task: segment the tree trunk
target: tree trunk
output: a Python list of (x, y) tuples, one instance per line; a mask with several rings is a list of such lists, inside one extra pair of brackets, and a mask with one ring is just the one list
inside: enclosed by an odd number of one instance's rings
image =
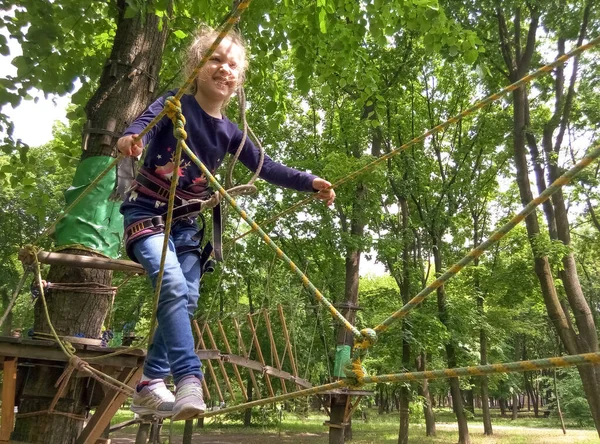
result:
[[(431, 395), (429, 391), (428, 380), (424, 379), (418, 389), (419, 395), (423, 397), (425, 401), (423, 407), (426, 426), (426, 436), (436, 436), (435, 416), (433, 410), (433, 404)], [(423, 350), (417, 358), (416, 366), (418, 371), (426, 371), (426, 354)]]
[[(458, 378), (450, 378), (450, 383), (452, 398), (453, 409), (457, 419), (459, 435), (459, 444), (471, 444), (468, 428), (467, 419), (464, 411), (464, 407)], [(445, 291), (444, 285), (437, 288), (437, 301), (439, 318), (441, 323), (447, 328), (449, 328), (449, 316)], [(440, 242), (441, 236), (438, 232), (432, 235), (435, 272), (438, 277), (442, 271), (442, 263), (440, 247)], [(451, 368), (457, 367), (455, 346), (450, 342), (445, 345), (448, 367)]]
[[(85, 107), (90, 128), (106, 129), (118, 133), (151, 103), (153, 87), (148, 86), (158, 77), (167, 30), (158, 31), (158, 18), (153, 14), (126, 19), (124, 15), (126, 0), (118, 0), (117, 28), (111, 55), (102, 74), (98, 89)], [(13, 436), (14, 440), (38, 443), (71, 443), (83, 428), (83, 416), (87, 406), (84, 398), (86, 379), (73, 377), (55, 408), (56, 412), (65, 412), (76, 416), (72, 417), (44, 414), (22, 417), (18, 416)], [(82, 334), (86, 337), (98, 338), (110, 304), (109, 297), (105, 295), (52, 291), (48, 296), (48, 305), (51, 321), (60, 336)], [(63, 369), (40, 367), (33, 368), (24, 389), (19, 413), (46, 412), (56, 392), (54, 386)], [(95, 283), (111, 285), (112, 271), (52, 266), (46, 280), (58, 283)], [(96, 156), (114, 156), (115, 137), (90, 132), (87, 138), (87, 150), (82, 153), (82, 160)], [(34, 327), (36, 331), (49, 332), (48, 324), (41, 309), (41, 304), (36, 304)], [(148, 74), (128, 77), (135, 67)], [(73, 254), (96, 255), (83, 250), (68, 250)], [(97, 202), (87, 202), (93, 206)], [(85, 205), (85, 200), (79, 205)]]
[[(481, 391), (482, 415), (484, 430), (484, 435), (489, 436), (493, 434), (489, 403), (489, 389), (487, 376), (480, 377)], [(485, 298), (481, 291), (479, 273), (476, 271), (479, 264), (479, 256), (473, 259), (473, 266), (475, 271), (474, 276), (474, 289), (476, 297), (478, 313), (483, 324), (485, 319)], [(487, 365), (487, 336), (485, 328), (481, 327), (479, 331), (480, 361), (480, 365)], [(480, 244), (480, 232), (481, 228), (479, 222), (479, 214), (472, 210), (473, 228), (473, 246), (476, 247)]]
[[(346, 265), (345, 304), (342, 312), (345, 318), (352, 324), (355, 322), (356, 307), (358, 303), (359, 272), (361, 249), (353, 247), (348, 249), (346, 257)], [(343, 423), (347, 395), (333, 395), (331, 403), (331, 416), (330, 420), (332, 424)], [(351, 439), (352, 432), (351, 427), (351, 421), (348, 419), (348, 424), (343, 428), (330, 427), (329, 432), (329, 444), (343, 444), (346, 439)], [(337, 330), (337, 346), (353, 346), (354, 338), (352, 334), (343, 326), (339, 326)], [(364, 229), (364, 223), (354, 216), (351, 221), (351, 234), (358, 237), (362, 236)], [(360, 198), (362, 186), (359, 184), (358, 198)]]
[[(244, 410), (244, 427), (250, 427), (251, 425), (252, 414), (252, 410), (253, 409), (249, 408)], [(247, 385), (246, 390), (248, 398), (248, 402), (252, 401), (253, 397), (253, 385), (251, 382), (251, 378), (249, 374), (247, 380)]]
[[(565, 349), (570, 354), (598, 351), (598, 341), (592, 314), (587, 303), (582, 295), (572, 253), (563, 258), (564, 270), (561, 275), (567, 298), (575, 319), (579, 333), (575, 332), (569, 321), (569, 314), (562, 308), (556, 292), (548, 260), (543, 252), (537, 251), (534, 240), (540, 233), (536, 212), (525, 218), (528, 235), (533, 249), (535, 271), (541, 286), (542, 293), (549, 315)], [(500, 50), (513, 83), (529, 70), (536, 43), (536, 35), (540, 14), (539, 8), (528, 4), (531, 17), (527, 37), (522, 40), (520, 9), (515, 15), (513, 40), (508, 34), (508, 26), (502, 10), (498, 7), (496, 11), (500, 37)], [(517, 181), (523, 206), (527, 204), (533, 199), (529, 182), (525, 145), (525, 136), (528, 126), (527, 94), (524, 86), (513, 91), (513, 128), (515, 163), (517, 174)], [(584, 390), (597, 430), (600, 436), (600, 371), (592, 366), (578, 367)], [(562, 192), (557, 192), (552, 198), (557, 236), (565, 245), (569, 245), (569, 227)], [(556, 152), (552, 147), (552, 135), (556, 124), (550, 123), (545, 127), (543, 145), (547, 160), (553, 159)], [(556, 74), (557, 110), (563, 106), (562, 67)], [(565, 110), (564, 115), (558, 115), (558, 121), (562, 121), (561, 130), (556, 144), (559, 148), (564, 132), (564, 116), (568, 116), (570, 104), (568, 96), (564, 102)], [(579, 37), (580, 42), (585, 34), (589, 12), (589, 4), (585, 11)], [(559, 175), (554, 161), (548, 162), (550, 180), (555, 180)], [(521, 52), (521, 41), (525, 40), (525, 46)], [(550, 217), (549, 223), (552, 228), (554, 223)], [(573, 80), (576, 75), (576, 67)]]
[[(408, 204), (405, 198), (399, 198), (402, 222), (403, 251), (402, 252), (402, 278), (400, 284), (401, 299), (404, 304), (408, 303), (410, 299), (410, 252), (411, 248), (409, 224)], [(399, 413), (400, 420), (398, 440), (398, 444), (408, 444), (409, 434), (409, 421), (410, 393), (407, 385), (403, 384), (400, 389)], [(410, 329), (409, 324), (403, 321), (402, 326), (403, 333), (402, 346), (402, 361), (404, 371), (408, 371), (410, 364), (410, 345), (407, 339)]]

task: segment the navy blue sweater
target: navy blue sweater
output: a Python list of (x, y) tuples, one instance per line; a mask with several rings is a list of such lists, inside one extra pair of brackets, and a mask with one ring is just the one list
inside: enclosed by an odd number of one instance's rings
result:
[[(186, 119), (185, 129), (187, 133), (186, 144), (213, 174), (222, 163), (227, 152), (235, 155), (243, 136), (239, 128), (226, 117), (219, 119), (211, 116), (204, 111), (193, 96), (185, 94), (181, 99), (182, 112)], [(147, 152), (144, 161), (144, 170), (169, 183), (175, 168), (173, 161), (177, 141), (173, 135), (173, 123), (165, 115), (142, 139)], [(312, 183), (316, 176), (283, 165), (266, 156), (259, 177), (278, 186), (309, 192), (313, 191)], [(178, 188), (189, 193), (198, 193), (206, 189), (207, 181), (198, 167), (183, 152), (181, 162), (177, 171), (179, 175)], [(177, 91), (171, 91), (156, 101), (125, 130), (124, 135), (138, 134), (162, 111), (166, 97), (174, 95)], [(121, 207), (122, 213), (130, 206), (141, 206), (158, 210), (156, 214), (164, 212), (166, 208), (161, 208), (165, 203), (135, 191), (135, 186), (133, 191), (128, 193)], [(238, 159), (252, 171), (256, 171), (260, 158), (260, 153), (248, 137)]]

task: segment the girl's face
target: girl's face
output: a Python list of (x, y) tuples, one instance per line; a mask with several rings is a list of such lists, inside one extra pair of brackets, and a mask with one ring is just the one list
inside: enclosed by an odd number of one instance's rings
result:
[(197, 78), (197, 92), (196, 96), (216, 106), (222, 105), (233, 93), (238, 85), (244, 61), (244, 51), (239, 45), (235, 43), (228, 37), (226, 36), (201, 70)]

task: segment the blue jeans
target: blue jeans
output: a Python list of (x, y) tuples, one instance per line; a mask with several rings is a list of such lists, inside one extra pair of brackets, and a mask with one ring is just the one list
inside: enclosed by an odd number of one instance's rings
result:
[[(202, 379), (201, 363), (195, 352), (190, 320), (198, 305), (200, 279), (202, 271), (200, 265), (200, 252), (197, 250), (177, 255), (176, 249), (180, 247), (199, 246), (201, 241), (191, 239), (198, 230), (195, 221), (183, 219), (172, 224), (157, 311), (158, 325), (152, 343), (149, 347), (144, 366), (144, 375), (153, 379), (160, 379), (172, 374), (176, 385), (184, 376), (194, 375)], [(132, 251), (149, 276), (154, 289), (159, 272), (164, 238), (164, 234), (156, 234), (136, 240), (132, 247)], [(126, 211), (124, 215), (126, 225), (154, 214), (141, 215), (142, 211)]]

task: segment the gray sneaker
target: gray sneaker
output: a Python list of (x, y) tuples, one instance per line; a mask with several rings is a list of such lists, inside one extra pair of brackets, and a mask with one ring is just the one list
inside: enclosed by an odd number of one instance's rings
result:
[(141, 416), (147, 416), (152, 415), (161, 418), (167, 418), (173, 416), (173, 407), (175, 399), (174, 395), (169, 391), (162, 379), (157, 379), (138, 385), (135, 391), (130, 409), (135, 413)]
[(203, 392), (200, 378), (199, 380), (195, 375), (188, 375), (181, 379), (177, 385), (175, 400), (173, 407), (173, 412), (172, 421), (185, 420), (193, 418), (206, 411), (206, 406), (203, 399)]

